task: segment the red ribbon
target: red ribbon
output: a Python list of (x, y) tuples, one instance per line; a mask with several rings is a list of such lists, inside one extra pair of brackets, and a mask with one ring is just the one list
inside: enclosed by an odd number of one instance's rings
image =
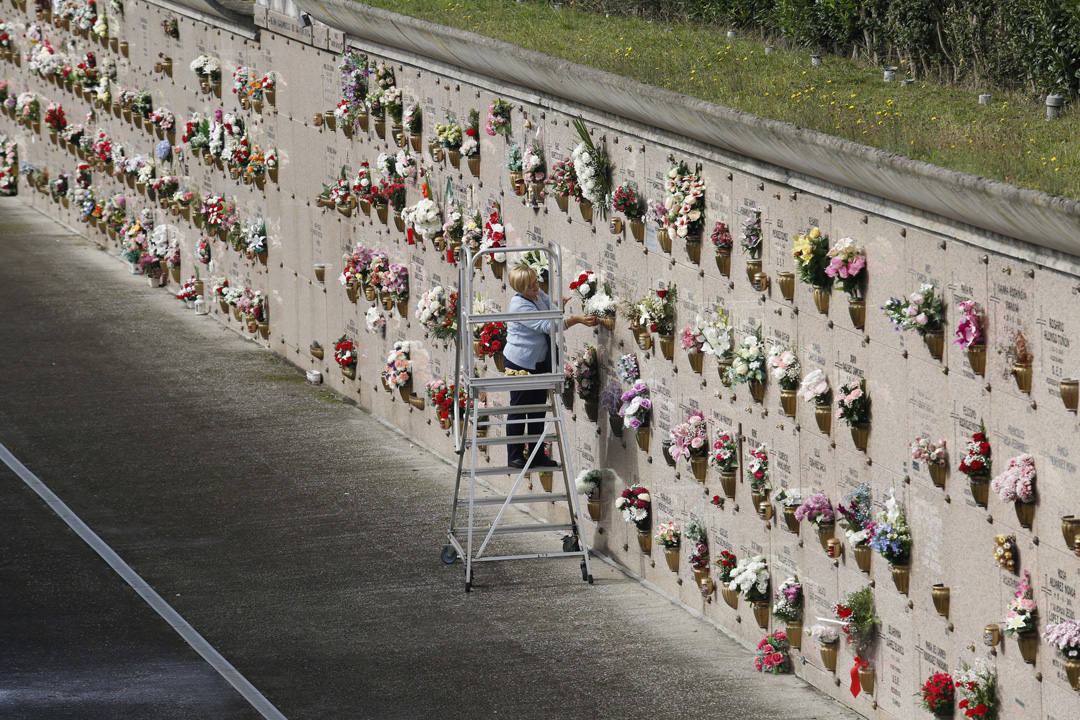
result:
[(854, 659), (854, 664), (850, 672), (851, 680), (851, 685), (850, 689), (853, 697), (857, 697), (862, 690), (859, 672), (861, 669), (865, 669), (869, 667), (869, 662), (856, 655)]
[(411, 227), (407, 229), (407, 240), (410, 245), (415, 245), (414, 234), (414, 228)]
[(446, 254), (446, 262), (450, 264), (454, 264), (455, 260), (455, 256), (453, 250), (447, 247)]

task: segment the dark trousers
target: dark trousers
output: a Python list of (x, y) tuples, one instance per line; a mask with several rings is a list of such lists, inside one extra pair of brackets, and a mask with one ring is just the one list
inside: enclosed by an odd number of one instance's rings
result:
[[(543, 404), (547, 402), (547, 391), (542, 389), (515, 391), (510, 392), (510, 406), (522, 405)], [(524, 435), (527, 427), (529, 435), (539, 435), (543, 433), (545, 428), (545, 422), (531, 422), (510, 424), (506, 426), (507, 436)], [(515, 370), (527, 370), (534, 373), (541, 374), (551, 372), (550, 351), (548, 356), (533, 369), (521, 367), (504, 358), (504, 367)], [(525, 444), (507, 445), (508, 463), (518, 460), (525, 461), (528, 457)], [(507, 421), (522, 420), (527, 419), (531, 420), (543, 418), (547, 413), (543, 411), (536, 411), (528, 413), (514, 413), (507, 416)], [(537, 459), (543, 456), (538, 452)]]

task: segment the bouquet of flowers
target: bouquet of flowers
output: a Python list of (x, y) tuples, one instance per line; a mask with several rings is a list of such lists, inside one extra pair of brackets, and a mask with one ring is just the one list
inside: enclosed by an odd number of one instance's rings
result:
[(388, 269), (381, 275), (379, 291), (392, 298), (396, 302), (401, 302), (407, 299), (409, 294), (408, 281), (408, 269), (403, 265), (394, 263), (390, 265)]
[(798, 394), (808, 402), (823, 404), (828, 402), (830, 391), (827, 378), (824, 372), (820, 368), (816, 368), (803, 377)]
[(985, 344), (985, 337), (981, 315), (977, 304), (973, 301), (969, 300), (960, 302), (957, 307), (961, 315), (961, 319), (956, 330), (954, 343), (966, 350), (970, 350), (972, 346)]
[(793, 576), (786, 579), (774, 593), (774, 603), (772, 609), (773, 615), (787, 622), (799, 622), (803, 615), (803, 593), (802, 586), (797, 577)]
[(1016, 635), (1035, 631), (1037, 627), (1037, 605), (1032, 597), (1032, 590), (1030, 582), (1030, 573), (1025, 570), (1016, 590), (1014, 599), (1009, 607), (1009, 611), (1005, 618), (1005, 630), (1007, 634)]
[(460, 148), (462, 155), (469, 157), (475, 156), (480, 152), (479, 139), (479, 134), (478, 111), (474, 109), (470, 111), (468, 124), (464, 131), (464, 136)]
[(1024, 453), (1009, 460), (1008, 465), (1005, 471), (993, 479), (991, 486), (1003, 502), (1010, 502), (1033, 503), (1035, 499), (1035, 482), (1036, 476), (1034, 459), (1030, 454)]
[(384, 376), (388, 384), (393, 388), (401, 388), (412, 382), (412, 363), (410, 358), (411, 348), (411, 343), (404, 341), (397, 341), (387, 358)]
[(793, 391), (799, 388), (801, 367), (794, 348), (790, 348), (779, 345), (772, 345), (769, 350), (767, 365), (775, 381), (785, 390)]
[(624, 490), (615, 502), (616, 509), (621, 512), (623, 519), (627, 522), (635, 524), (639, 532), (647, 532), (649, 528), (649, 522), (651, 502), (651, 497), (648, 490), (640, 484), (635, 484)]
[(998, 535), (994, 537), (995, 545), (994, 555), (996, 561), (1001, 568), (1015, 573), (1018, 554), (1018, 550), (1014, 535)]
[(427, 393), (442, 427), (449, 428), (454, 416), (461, 417), (467, 412), (469, 403), (464, 390), (458, 388), (453, 384), (447, 384), (441, 380), (437, 380), (427, 383)]
[(728, 589), (739, 592), (748, 601), (753, 602), (768, 601), (769, 577), (767, 562), (763, 554), (740, 559), (731, 574), (731, 578), (728, 584)]
[(931, 465), (937, 465), (942, 466), (946, 464), (945, 450), (946, 444), (945, 438), (934, 442), (923, 436), (918, 436), (915, 440), (910, 443), (911, 458), (916, 461), (921, 461)]
[(611, 288), (608, 283), (604, 283), (602, 289), (593, 293), (583, 304), (583, 310), (585, 314), (598, 317), (605, 321), (605, 326), (612, 330), (614, 326), (614, 316), (616, 311), (617, 303), (616, 299), (611, 296)]
[(619, 415), (623, 418), (624, 426), (636, 430), (640, 427), (648, 427), (650, 423), (651, 401), (648, 396), (648, 389), (644, 381), (638, 380), (621, 397), (622, 405), (619, 410)]
[(490, 136), (494, 136), (498, 134), (509, 137), (512, 131), (511, 124), (511, 107), (509, 103), (501, 99), (495, 99), (489, 107), (485, 127), (485, 132)]
[(631, 384), (640, 379), (640, 372), (636, 356), (632, 354), (623, 354), (618, 360), (616, 364), (616, 372), (621, 382)]
[(710, 461), (716, 468), (722, 472), (732, 472), (736, 470), (738, 466), (737, 443), (730, 433), (723, 433), (713, 444)]
[(837, 507), (837, 512), (841, 517), (841, 524), (844, 528), (847, 541), (854, 547), (868, 543), (873, 525), (871, 499), (869, 485), (864, 482), (843, 497), (849, 506), (840, 503)]
[(893, 297), (882, 307), (890, 321), (898, 331), (914, 329), (922, 336), (942, 331), (944, 319), (944, 302), (937, 294), (935, 287), (931, 284), (923, 284), (918, 291), (913, 292), (907, 299)]
[(724, 584), (730, 583), (737, 564), (737, 559), (734, 554), (726, 550), (722, 550), (719, 557), (714, 561), (714, 565), (718, 568), (719, 574), (719, 581)]
[(877, 552), (892, 565), (907, 565), (910, 558), (912, 539), (905, 515), (894, 495), (894, 491), (890, 488), (884, 511), (880, 512), (868, 530), (870, 547)]
[(407, 225), (412, 227), (426, 240), (442, 230), (443, 226), (440, 209), (433, 201), (427, 198), (423, 198), (414, 205), (406, 208), (401, 213), (403, 219)]
[(669, 156), (670, 167), (666, 177), (664, 206), (667, 211), (665, 226), (669, 236), (673, 241), (676, 237), (685, 238), (700, 238), (705, 224), (704, 202), (705, 198), (705, 181), (696, 174), (691, 173), (684, 161), (675, 161), (674, 157)]
[(612, 195), (612, 205), (613, 209), (624, 214), (629, 221), (640, 221), (644, 215), (646, 207), (644, 201), (638, 194), (635, 187), (632, 183), (624, 183), (616, 188)]
[(580, 273), (576, 280), (572, 281), (569, 285), (570, 290), (579, 297), (583, 305), (597, 292), (598, 286), (597, 275), (591, 271), (585, 271)]
[(795, 241), (792, 251), (797, 273), (804, 282), (818, 288), (832, 289), (833, 277), (825, 271), (829, 265), (829, 251), (828, 238), (820, 233), (819, 228), (814, 227), (808, 233), (795, 236)]
[(760, 672), (768, 672), (774, 674), (786, 673), (791, 671), (791, 662), (789, 654), (789, 642), (787, 634), (783, 631), (777, 630), (758, 642), (754, 664), (755, 669)]
[(483, 357), (494, 356), (502, 352), (505, 345), (507, 333), (506, 325), (504, 322), (494, 321), (486, 323), (479, 329), (478, 339), (478, 356)]
[(865, 392), (865, 380), (849, 382), (841, 387), (838, 393), (836, 415), (837, 419), (842, 419), (850, 426), (854, 427), (869, 422), (870, 414), (870, 401), (868, 396)]
[(959, 467), (960, 471), (971, 477), (984, 478), (989, 476), (992, 467), (991, 448), (985, 433), (985, 427), (980, 421), (980, 430), (972, 435), (972, 439), (967, 443), (964, 457)]
[(354, 367), (357, 363), (358, 357), (355, 345), (347, 336), (343, 335), (337, 341), (335, 345), (334, 354), (335, 361), (343, 368)]
[(524, 183), (543, 183), (547, 177), (545, 159), (543, 147), (537, 143), (533, 142), (526, 144), (521, 162), (521, 170), (523, 174)]
[(611, 192), (611, 163), (605, 148), (594, 143), (584, 123), (580, 116), (573, 122), (581, 141), (571, 153), (575, 173), (579, 183), (580, 191), (579, 201), (587, 201), (598, 209), (602, 218), (606, 218), (608, 198)]
[(769, 473), (767, 449), (765, 445), (761, 444), (749, 453), (750, 456), (746, 463), (746, 474), (748, 482), (750, 482), (752, 490), (756, 492), (764, 492), (771, 489)]
[(703, 330), (700, 326), (702, 320), (700, 314), (693, 325), (684, 328), (680, 336), (680, 341), (682, 349), (690, 355), (695, 355), (703, 353), (706, 340)]
[(805, 519), (816, 525), (834, 523), (835, 515), (830, 501), (824, 493), (816, 493), (811, 495), (796, 509), (795, 514), (796, 519), (801, 522)]
[(459, 124), (452, 119), (448, 118), (446, 124), (437, 123), (435, 127), (436, 136), (440, 144), (446, 149), (455, 150), (461, 147), (463, 137), (462, 130)]
[(374, 68), (374, 75), (376, 83), (379, 88), (385, 89), (390, 88), (395, 86), (396, 82), (395, 74), (391, 65), (382, 63), (377, 63)]
[(973, 667), (963, 661), (954, 675), (956, 692), (959, 697), (957, 707), (964, 711), (965, 718), (996, 718), (998, 706), (997, 695), (997, 675), (995, 667), (985, 658), (978, 658)]
[(67, 122), (63, 108), (60, 104), (50, 103), (46, 108), (44, 121), (50, 132), (55, 134), (61, 132), (66, 127)]
[(722, 306), (718, 307), (704, 319), (697, 318), (694, 326), (699, 331), (696, 337), (701, 343), (700, 352), (714, 356), (720, 359), (729, 357), (732, 351), (731, 336), (726, 310)]
[[(481, 248), (486, 249), (505, 247), (505, 229), (497, 209), (491, 212), (483, 227), (483, 238), (481, 242)], [(522, 262), (530, 266), (536, 271), (538, 278), (542, 283), (546, 276), (547, 266), (547, 255), (538, 251), (531, 251), (523, 257)], [(488, 263), (498, 263), (505, 262), (505, 253), (491, 253), (488, 257)]]
[(921, 689), (921, 701), (924, 708), (935, 715), (942, 715), (951, 714), (953, 709), (955, 696), (954, 691), (955, 682), (949, 674), (944, 672), (936, 672), (925, 681)]
[(700, 411), (692, 410), (688, 416), (686, 422), (675, 425), (670, 431), (671, 444), (668, 448), (669, 455), (676, 461), (680, 458), (701, 457), (708, 455), (707, 433), (706, 422)]
[(844, 601), (835, 605), (834, 612), (837, 618), (843, 623), (841, 628), (847, 640), (848, 645), (854, 643), (860, 652), (873, 640), (875, 626), (881, 623), (875, 612), (874, 606), (873, 589), (868, 585), (849, 594)]
[(581, 353), (572, 357), (570, 363), (572, 370), (572, 376), (576, 386), (577, 395), (588, 403), (598, 400), (599, 387), (597, 383), (598, 373), (598, 363), (595, 346), (587, 345)]
[(601, 483), (606, 472), (596, 468), (588, 470), (583, 470), (575, 479), (575, 489), (581, 494), (591, 498), (596, 491), (601, 487)]
[(705, 569), (709, 567), (709, 551), (706, 531), (697, 518), (691, 518), (684, 532), (689, 544), (690, 551), (688, 557), (691, 567), (696, 570)]
[(859, 299), (863, 296), (865, 285), (866, 275), (864, 271), (866, 264), (866, 257), (864, 249), (857, 246), (853, 238), (842, 238), (828, 250), (829, 263), (825, 269), (825, 274), (834, 281), (839, 283), (842, 290), (848, 294), (851, 299)]
[(727, 225), (722, 222), (717, 222), (711, 235), (710, 238), (717, 252), (721, 254), (730, 253), (733, 246), (733, 239)]
[(760, 258), (762, 250), (762, 240), (761, 211), (754, 209), (749, 214), (742, 224), (740, 242), (743, 249), (752, 259)]
[(378, 305), (372, 305), (365, 313), (365, 323), (368, 331), (377, 334), (382, 332), (386, 326), (386, 320)]
[(454, 291), (448, 291), (439, 284), (421, 295), (415, 313), (417, 319), (425, 329), (428, 336), (441, 340), (446, 341), (455, 339), (458, 331), (458, 293)]
[(677, 522), (670, 521), (665, 523), (661, 523), (654, 537), (658, 543), (666, 548), (678, 548), (681, 543), (681, 528)]
[(552, 169), (549, 184), (552, 192), (558, 197), (569, 198), (580, 201), (581, 193), (572, 158), (567, 157), (555, 163)]
[(765, 368), (766, 355), (760, 334), (760, 328), (752, 335), (746, 335), (734, 350), (731, 367), (727, 371), (726, 381), (728, 385), (735, 385), (741, 383), (763, 383), (766, 377)]
[(1080, 623), (1076, 620), (1066, 620), (1059, 623), (1048, 625), (1043, 633), (1043, 637), (1047, 643), (1058, 650), (1065, 659), (1080, 659)]

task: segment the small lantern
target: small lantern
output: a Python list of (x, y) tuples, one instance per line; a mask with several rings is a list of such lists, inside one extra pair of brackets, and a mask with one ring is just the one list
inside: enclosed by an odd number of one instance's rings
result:
[(995, 624), (989, 624), (984, 627), (983, 640), (984, 644), (991, 647), (997, 646), (1001, 640), (1001, 630), (999, 625)]
[(836, 538), (829, 538), (826, 543), (826, 550), (828, 557), (835, 559), (840, 557), (843, 553), (843, 546), (842, 541)]

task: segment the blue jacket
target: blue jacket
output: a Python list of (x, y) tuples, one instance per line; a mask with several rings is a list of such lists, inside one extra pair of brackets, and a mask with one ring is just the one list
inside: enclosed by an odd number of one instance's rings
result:
[[(507, 338), (504, 354), (505, 359), (523, 368), (533, 369), (547, 356), (550, 346), (550, 335), (552, 331), (551, 320), (536, 320), (534, 321), (515, 321), (507, 323)], [(535, 304), (522, 295), (517, 293), (512, 297), (507, 312), (547, 311), (552, 309), (549, 296), (541, 290)], [(563, 328), (567, 327), (564, 319)]]

